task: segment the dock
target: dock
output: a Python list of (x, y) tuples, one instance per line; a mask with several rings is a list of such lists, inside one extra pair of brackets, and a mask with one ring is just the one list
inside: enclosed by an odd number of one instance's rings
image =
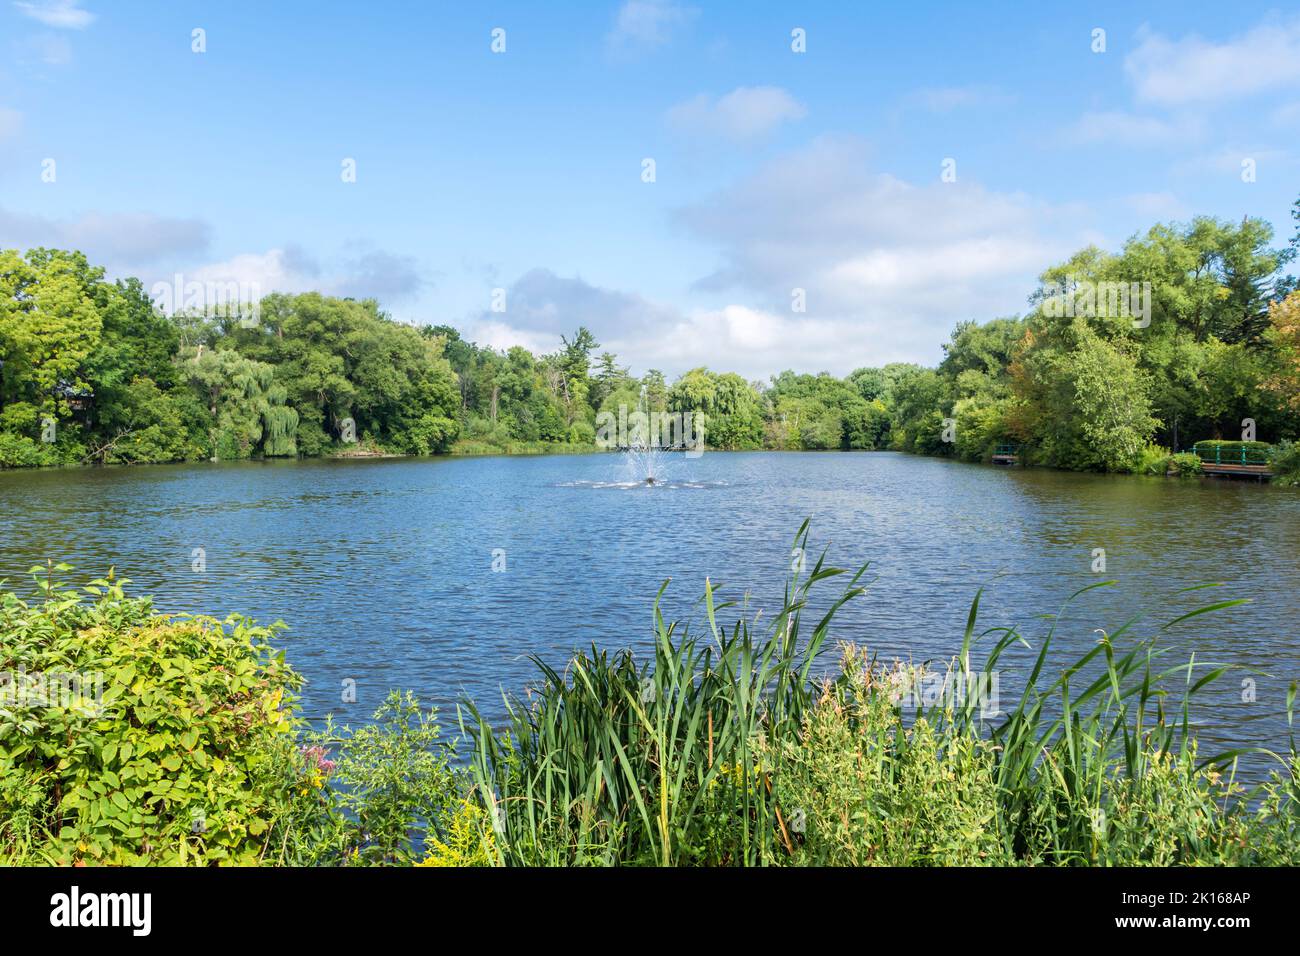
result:
[(1257, 448), (1245, 448), (1224, 450), (1216, 441), (1195, 444), (1191, 451), (1201, 459), (1201, 470), (1203, 474), (1231, 477), (1252, 477), (1261, 481), (1271, 479), (1273, 473), (1270, 465), (1268, 452)]
[(1020, 445), (1003, 444), (997, 446), (991, 458), (992, 463), (1002, 465), (1013, 465), (1018, 464), (1019, 460)]

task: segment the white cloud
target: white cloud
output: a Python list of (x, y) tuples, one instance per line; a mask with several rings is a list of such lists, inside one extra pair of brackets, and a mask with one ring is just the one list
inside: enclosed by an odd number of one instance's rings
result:
[(522, 346), (537, 355), (545, 354), (556, 350), (561, 344), (559, 334), (544, 334), (518, 329), (505, 322), (486, 320), (480, 320), (472, 323), (466, 331), (466, 339), (482, 346), (504, 351), (515, 346)]
[(29, 2), (18, 1), (13, 4), (25, 15), (50, 27), (62, 29), (86, 29), (96, 18), (94, 14), (79, 7), (80, 0), (33, 0)]
[[(755, 364), (786, 368), (791, 349), (804, 355), (808, 367), (843, 372), (855, 366), (900, 358), (932, 361), (956, 321), (1022, 312), (1038, 272), (1084, 243), (1083, 229), (1072, 210), (1046, 207), (1023, 195), (992, 192), (966, 182), (915, 184), (869, 169), (864, 145), (852, 140), (824, 139), (773, 162), (747, 180), (677, 213), (678, 222), (697, 238), (719, 245), (722, 265), (698, 283), (700, 289), (727, 294), (736, 289), (751, 297), (746, 336), (730, 324), (728, 335), (742, 346), (751, 344)], [(774, 326), (759, 321), (756, 314), (779, 320), (780, 345), (762, 348)], [(794, 289), (805, 290), (807, 313), (792, 312)], [(829, 328), (839, 335), (821, 336)]]
[(1122, 148), (1145, 146), (1161, 146), (1180, 147), (1203, 136), (1204, 125), (1197, 117), (1183, 116), (1173, 119), (1137, 115), (1121, 111), (1087, 112), (1066, 131), (1066, 139), (1073, 143), (1104, 144)]
[[(536, 268), (508, 289), (505, 313), (481, 313), (470, 324), (469, 336), (495, 344), (555, 348), (559, 333), (587, 324), (603, 347), (636, 364), (634, 372), (655, 366), (672, 375), (701, 364), (759, 379), (787, 368), (844, 374), (856, 367), (896, 361), (938, 361), (941, 345), (957, 322), (1023, 312), (1038, 273), (1096, 237), (1086, 232), (1087, 213), (1073, 207), (1047, 207), (1023, 195), (996, 193), (971, 184), (913, 184), (868, 168), (864, 143), (826, 138), (771, 162), (745, 181), (675, 213), (678, 224), (697, 239), (717, 245), (722, 266), (696, 284), (719, 304), (692, 308), (667, 305)], [(805, 290), (806, 312), (793, 311), (792, 289)]]
[(525, 273), (505, 290), (505, 312), (484, 311), (473, 317), (472, 324), (511, 344), (522, 344), (527, 341), (558, 344), (560, 335), (570, 333), (579, 326), (586, 326), (603, 342), (605, 337), (647, 334), (677, 320), (677, 312), (636, 295), (593, 285), (578, 277), (563, 277), (546, 268), (535, 268)]
[(893, 360), (902, 356), (879, 347), (877, 343), (864, 342), (842, 323), (824, 319), (780, 314), (735, 303), (716, 309), (694, 310), (650, 339), (616, 344), (647, 367), (657, 367), (673, 375), (703, 364), (717, 371), (735, 372), (750, 380), (763, 380), (786, 369), (811, 372), (841, 368), (845, 372), (868, 362)]
[(667, 0), (625, 0), (617, 12), (614, 25), (606, 38), (607, 48), (614, 52), (647, 52), (666, 45), (677, 31), (694, 19), (698, 12), (695, 8)]
[(184, 271), (184, 280), (205, 283), (233, 283), (255, 290), (255, 295), (264, 295), (273, 292), (297, 293), (311, 289), (315, 278), (310, 268), (305, 269), (295, 261), (292, 252), (277, 248), (263, 253), (246, 253), (237, 255), (227, 260)]
[(702, 94), (672, 107), (667, 114), (668, 124), (678, 131), (695, 135), (719, 135), (738, 141), (757, 139), (769, 133), (783, 122), (801, 119), (806, 115), (806, 108), (785, 90), (777, 87), (762, 86), (758, 87), (740, 87), (718, 98)]
[(1191, 35), (1175, 41), (1154, 33), (1146, 34), (1137, 48), (1125, 58), (1125, 69), (1141, 100), (1164, 105), (1177, 105), (1217, 101), (1269, 91), (1300, 80), (1300, 16), (1289, 20), (1273, 19), (1227, 41), (1216, 43)]
[(70, 221), (13, 212), (0, 208), (0, 236), (7, 247), (25, 248), (45, 246), (83, 251), (95, 263), (105, 265), (113, 273), (131, 272), (154, 264), (170, 256), (201, 252), (209, 246), (210, 226), (201, 220), (164, 217), (148, 213), (88, 213)]
[(356, 298), (375, 298), (383, 305), (409, 299), (427, 285), (428, 281), (412, 257), (397, 255), (361, 245), (353, 245), (341, 255), (325, 263), (320, 262), (295, 245), (290, 244), (258, 253), (243, 253), (224, 261), (206, 264), (183, 272), (186, 281), (240, 284), (256, 290), (260, 296), (273, 292), (294, 293), (318, 291), (324, 294)]

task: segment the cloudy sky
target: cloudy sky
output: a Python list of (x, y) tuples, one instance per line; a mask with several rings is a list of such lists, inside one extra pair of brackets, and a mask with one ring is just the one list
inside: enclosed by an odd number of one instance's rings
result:
[(481, 343), (548, 349), (580, 323), (635, 370), (681, 371), (701, 363), (759, 378), (785, 368), (838, 373), (895, 360), (934, 361), (955, 322), (1020, 312), (1040, 270), (1090, 242), (1111, 248), (1158, 220), (1261, 215), (1290, 237), (1289, 207), (1300, 191), (1300, 11), (1218, 3), (1101, 4), (1069, 13), (1021, 3), (876, 5), (636, 0), (574, 3), (130, 2), (126, 0), (0, 0), (0, 247), (78, 247), (116, 275), (255, 283), (259, 289), (376, 297), (396, 319), (453, 324)]

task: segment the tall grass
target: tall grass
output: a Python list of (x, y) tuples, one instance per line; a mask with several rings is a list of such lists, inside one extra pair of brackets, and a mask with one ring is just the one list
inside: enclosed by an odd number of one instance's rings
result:
[[(1268, 784), (1249, 793), (1232, 779), (1240, 750), (1199, 756), (1191, 730), (1190, 702), (1228, 666), (1194, 660), (1166, 667), (1159, 634), (1189, 619), (1241, 603), (1223, 600), (1184, 614), (1147, 639), (1134, 636), (1136, 620), (1124, 624), (1054, 678), (1046, 676), (1056, 619), (1041, 644), (1013, 708), (990, 721), (971, 694), (913, 706), (897, 698), (898, 674), (850, 647), (836, 677), (821, 676), (836, 611), (862, 593), (866, 565), (854, 573), (826, 565), (824, 553), (806, 575), (796, 572), (786, 586), (782, 608), (763, 633), (744, 616), (725, 629), (718, 620), (731, 607), (705, 582), (703, 635), (665, 620), (655, 600), (653, 659), (640, 664), (631, 651), (578, 653), (562, 673), (537, 660), (542, 680), (521, 696), (507, 696), (505, 725), (495, 728), (471, 701), (460, 707), (461, 730), (469, 740), (471, 798), (480, 807), (496, 863), (519, 865), (753, 865), (807, 863), (1118, 863), (1293, 862), (1300, 860), (1294, 740)], [(970, 688), (981, 674), (996, 673), (1009, 647), (1029, 644), (1015, 628), (978, 629), (980, 595), (975, 596), (950, 674)], [(809, 610), (813, 587), (846, 574), (840, 593), (820, 617)], [(970, 664), (975, 648), (993, 642), (978, 672)], [(803, 523), (794, 545), (807, 554), (808, 522)]]
[[(865, 567), (852, 576), (839, 597), (803, 640), (803, 617), (811, 587), (844, 571), (824, 566), (824, 554), (804, 580), (798, 574), (787, 584), (783, 605), (765, 638), (756, 638), (749, 620), (739, 619), (728, 631), (718, 626), (718, 614), (734, 605), (717, 602), (712, 583), (706, 582), (704, 599), (708, 633), (702, 640), (677, 623), (665, 622), (657, 595), (654, 611), (655, 645), (653, 661), (639, 666), (630, 650), (612, 654), (596, 647), (574, 658), (563, 675), (536, 659), (544, 680), (527, 698), (506, 698), (509, 717), (505, 730), (497, 733), (471, 701), (462, 706), (462, 728), (472, 740), (471, 774), (478, 794), (487, 804), (504, 863), (558, 865), (581, 863), (764, 863), (772, 859), (785, 823), (771, 797), (770, 775), (755, 765), (753, 747), (758, 736), (796, 734), (816, 691), (810, 676), (837, 609), (860, 592)], [(708, 841), (710, 832), (724, 829), (734, 843), (719, 848)]]

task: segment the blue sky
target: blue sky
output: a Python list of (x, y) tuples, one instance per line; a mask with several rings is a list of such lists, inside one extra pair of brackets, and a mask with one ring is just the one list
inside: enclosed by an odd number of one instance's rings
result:
[[(701, 363), (759, 378), (783, 368), (837, 373), (894, 360), (934, 361), (955, 322), (1021, 312), (1039, 271), (1091, 241), (1110, 249), (1157, 221), (1261, 215), (1290, 237), (1289, 207), (1300, 192), (1300, 7), (1261, 9), (1218, 3), (1097, 4), (1069, 10), (1034, 4), (693, 3), (652, 0), (566, 3), (144, 3), (98, 0), (0, 1), (0, 247), (78, 246), (117, 275), (254, 282), (261, 291), (310, 289), (377, 298), (396, 319), (453, 324), (480, 342), (547, 349), (582, 322), (638, 372), (654, 366), (675, 373)], [(793, 29), (805, 30), (806, 53), (791, 50)], [(356, 160), (356, 182), (342, 181), (343, 160)], [(941, 181), (943, 160), (955, 160), (956, 182)], [(205, 30), (206, 52), (192, 52), (194, 29)], [(1105, 52), (1093, 52), (1095, 28), (1105, 29)], [(495, 28), (504, 30), (505, 52), (491, 50)], [(644, 159), (655, 160), (655, 181), (643, 182)], [(491, 311), (494, 289), (504, 289), (504, 311)], [(1254, 182), (1241, 178), (1245, 159), (1255, 162)]]

